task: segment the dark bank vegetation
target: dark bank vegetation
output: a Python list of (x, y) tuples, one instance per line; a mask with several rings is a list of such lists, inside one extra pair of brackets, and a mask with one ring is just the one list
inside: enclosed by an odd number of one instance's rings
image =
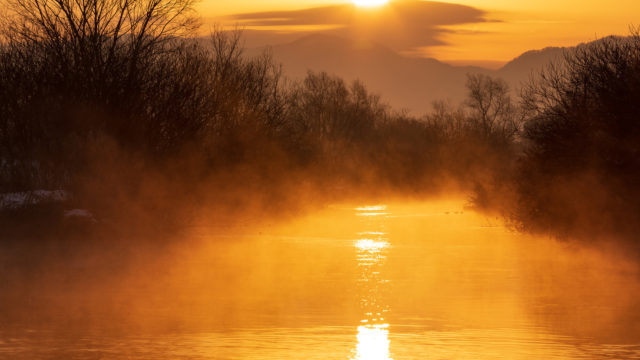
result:
[(630, 37), (611, 37), (578, 47), (566, 56), (562, 62), (550, 66), (523, 90), (522, 105), (528, 117), (522, 136), (526, 148), (514, 177), (515, 202), (512, 208), (512, 216), (520, 227), (528, 230), (550, 232), (561, 236), (612, 241), (618, 239), (626, 240), (637, 249), (640, 226), (640, 35), (635, 29)]
[[(266, 54), (256, 58), (243, 57), (239, 33), (215, 31), (207, 41), (189, 37), (196, 23), (189, 0), (139, 0), (133, 1), (103, 0), (90, 2), (7, 0), (11, 16), (4, 25), (0, 64), (0, 128), (2, 168), (0, 182), (2, 193), (22, 193), (38, 189), (65, 190), (69, 195), (67, 204), (42, 206), (60, 212), (70, 207), (88, 209), (99, 219), (142, 219), (161, 224), (191, 218), (198, 209), (212, 206), (220, 210), (244, 209), (250, 206), (288, 208), (315, 197), (328, 198), (389, 191), (434, 192), (456, 178), (471, 182), (475, 172), (485, 172), (482, 162), (495, 156), (478, 156), (479, 152), (494, 152), (514, 134), (506, 125), (510, 103), (503, 83), (480, 77), (470, 77), (470, 116), (462, 111), (417, 119), (393, 111), (359, 82), (350, 83), (325, 73), (310, 73), (303, 81), (286, 83), (277, 64)], [(23, 216), (34, 211), (4, 207), (6, 212)]]
[[(506, 82), (483, 75), (468, 75), (468, 99), (462, 104), (436, 103), (431, 113), (419, 118), (392, 109), (360, 82), (349, 83), (327, 73), (310, 73), (301, 81), (286, 81), (278, 64), (266, 54), (252, 59), (243, 55), (240, 32), (215, 31), (206, 41), (192, 36), (197, 25), (190, 0), (100, 0), (81, 2), (66, 0), (4, 0), (8, 13), (3, 24), (0, 54), (0, 190), (4, 225), (32, 227), (37, 219), (57, 219), (70, 208), (89, 209), (96, 223), (166, 226), (196, 219), (198, 214), (224, 214), (250, 210), (287, 212), (309, 203), (358, 196), (393, 194), (432, 194), (453, 189), (470, 193), (475, 206), (504, 213), (519, 228), (568, 236), (594, 234), (633, 238), (639, 225), (638, 126), (640, 99), (640, 37), (604, 39), (578, 48), (527, 85), (519, 102), (511, 98)], [(7, 194), (24, 194), (40, 189), (65, 191), (65, 202), (42, 201), (28, 206), (6, 206)]]
[(530, 81), (522, 87), (518, 102), (514, 104), (508, 97), (508, 91), (501, 81), (480, 75), (470, 75), (468, 83), (469, 94), (466, 113), (438, 104), (427, 119), (442, 119), (461, 142), (446, 145), (449, 154), (459, 147), (463, 150), (444, 164), (447, 169), (455, 171), (461, 165), (471, 172), (467, 178), (458, 173), (455, 178), (470, 192), (474, 206), (487, 211), (501, 213), (516, 229), (568, 239), (585, 240), (604, 245), (621, 246), (635, 255), (640, 249), (638, 234), (640, 230), (640, 32), (633, 28), (631, 36), (604, 38), (566, 51), (562, 60), (549, 64), (540, 74), (533, 74)]

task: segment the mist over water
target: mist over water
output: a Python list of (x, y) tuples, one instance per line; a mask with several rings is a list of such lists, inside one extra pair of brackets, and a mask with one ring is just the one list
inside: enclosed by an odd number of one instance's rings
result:
[[(311, 72), (292, 82), (268, 52), (251, 58), (243, 52), (241, 33), (214, 29), (208, 42), (193, 37), (198, 26), (194, 0), (100, 0), (91, 2), (0, 0), (9, 16), (0, 23), (0, 358), (15, 359), (427, 359), (640, 359), (640, 247), (637, 234), (640, 230), (640, 107), (640, 29), (632, 29), (629, 38), (610, 37), (573, 48), (526, 84), (516, 100), (506, 81), (481, 72), (467, 74), (467, 98), (458, 105), (443, 100), (422, 116), (393, 108), (359, 81), (350, 82), (326, 72)], [(433, 80), (436, 88), (454, 80)]]
[[(3, 309), (0, 330), (0, 358), (41, 359), (151, 359), (236, 359), (413, 359), (436, 358), (463, 359), (554, 359), (640, 359), (637, 305), (640, 288), (637, 265), (613, 253), (515, 233), (504, 227), (499, 220), (464, 209), (462, 200), (433, 201), (421, 203), (341, 204), (289, 219), (248, 223), (234, 229), (199, 227), (177, 241), (154, 249), (141, 243), (128, 247), (127, 253), (109, 254), (96, 249), (72, 251), (63, 263), (41, 255), (39, 264), (17, 263), (3, 250), (0, 300)], [(60, 250), (49, 249), (49, 256)]]

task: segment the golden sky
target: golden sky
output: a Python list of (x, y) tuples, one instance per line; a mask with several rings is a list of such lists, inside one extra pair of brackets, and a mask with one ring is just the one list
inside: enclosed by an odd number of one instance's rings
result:
[(279, 43), (286, 42), (310, 32), (331, 30), (338, 36), (365, 37), (402, 53), (432, 57), (454, 63), (495, 65), (506, 62), (528, 50), (554, 46), (570, 46), (612, 34), (627, 35), (630, 25), (640, 25), (640, 0), (455, 0), (436, 3), (417, 0), (393, 0), (387, 5), (373, 9), (355, 8), (352, 0), (272, 0), (203, 0), (198, 7), (207, 25), (216, 22), (229, 24), (236, 23), (249, 30), (260, 30), (260, 41)]

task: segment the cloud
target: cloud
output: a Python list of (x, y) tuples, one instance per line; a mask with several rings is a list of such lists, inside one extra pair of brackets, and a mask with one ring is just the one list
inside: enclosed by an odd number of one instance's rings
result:
[[(381, 9), (372, 11), (359, 8), (350, 4), (318, 7), (299, 10), (244, 13), (228, 16), (222, 20), (227, 24), (234, 24), (254, 30), (267, 33), (263, 38), (277, 38), (280, 33), (299, 33), (305, 35), (311, 32), (319, 32), (377, 42), (398, 51), (409, 51), (428, 46), (445, 45), (443, 35), (449, 32), (446, 26), (488, 22), (485, 11), (465, 5), (428, 1), (410, 0), (397, 0), (391, 2)], [(316, 30), (308, 29), (316, 26)]]

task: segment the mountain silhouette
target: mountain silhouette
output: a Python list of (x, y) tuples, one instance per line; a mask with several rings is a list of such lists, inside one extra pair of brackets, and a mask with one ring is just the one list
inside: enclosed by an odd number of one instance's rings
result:
[(514, 59), (499, 69), (493, 70), (475, 66), (457, 66), (445, 63), (432, 58), (421, 58), (404, 56), (384, 46), (371, 42), (354, 40), (326, 34), (311, 34), (288, 43), (267, 47), (247, 49), (247, 55), (254, 55), (268, 49), (277, 61), (282, 63), (285, 75), (293, 79), (302, 78), (309, 71), (324, 71), (344, 78), (349, 81), (358, 79), (364, 82), (370, 90), (382, 95), (383, 99), (395, 108), (407, 110), (414, 114), (422, 114), (430, 110), (434, 101), (448, 100), (455, 104), (463, 100), (466, 95), (465, 81), (467, 73), (482, 73), (503, 78), (508, 82), (514, 92), (534, 73), (543, 68), (549, 61), (560, 56), (566, 48), (551, 47), (527, 52)]

